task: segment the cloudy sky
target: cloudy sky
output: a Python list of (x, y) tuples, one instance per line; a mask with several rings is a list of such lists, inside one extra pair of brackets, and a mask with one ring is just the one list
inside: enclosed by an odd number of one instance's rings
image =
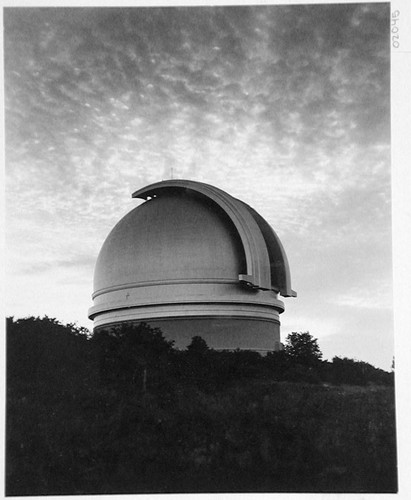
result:
[(6, 243), (8, 252), (6, 314), (18, 317), (46, 314), (63, 322), (74, 322), (92, 328), (86, 313), (91, 304), (93, 267), (101, 245), (115, 223), (140, 202), (130, 198), (132, 192), (150, 183), (174, 176), (213, 184), (256, 208), (275, 229), (283, 243), (290, 262), (293, 286), (299, 297), (285, 299), (286, 310), (282, 317), (282, 338), (292, 331), (309, 331), (318, 341), (326, 359), (337, 355), (360, 359), (389, 370), (393, 355), (391, 243), (389, 3), (363, 4), (280, 5), (228, 7), (108, 8), (6, 8), (4, 12), (5, 97), (6, 103)]

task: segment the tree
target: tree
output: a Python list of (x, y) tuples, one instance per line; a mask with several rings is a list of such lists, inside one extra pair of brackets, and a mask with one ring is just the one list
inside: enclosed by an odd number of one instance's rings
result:
[(332, 359), (331, 372), (332, 381), (337, 384), (364, 385), (368, 384), (387, 385), (393, 385), (394, 381), (394, 376), (393, 372), (389, 373), (381, 369), (377, 368), (366, 362), (347, 358), (341, 358), (336, 356)]
[(206, 342), (202, 337), (198, 336), (193, 336), (191, 342), (187, 347), (187, 352), (191, 354), (197, 354), (201, 355), (209, 351), (209, 348)]
[(128, 323), (105, 330), (97, 330), (90, 341), (97, 347), (100, 369), (100, 375), (102, 382), (117, 385), (122, 384), (122, 387), (132, 389), (137, 384), (145, 390), (148, 376), (151, 385), (157, 385), (166, 378), (165, 374), (173, 352), (174, 341), (166, 340), (160, 329), (150, 327), (147, 323), (134, 324)]
[(60, 392), (69, 382), (87, 375), (86, 366), (90, 364), (91, 346), (87, 339), (89, 333), (87, 329), (72, 324), (62, 325), (56, 318), (42, 317), (29, 317), (16, 320), (12, 317), (7, 318), (7, 366), (8, 388), (14, 387), (14, 383), (23, 386), (27, 384), (40, 384), (46, 388), (56, 385)]
[(317, 338), (316, 340), (308, 331), (306, 332), (293, 332), (287, 336), (286, 340), (285, 351), (292, 360), (302, 365), (309, 366), (317, 366), (322, 358), (322, 353), (319, 347)]

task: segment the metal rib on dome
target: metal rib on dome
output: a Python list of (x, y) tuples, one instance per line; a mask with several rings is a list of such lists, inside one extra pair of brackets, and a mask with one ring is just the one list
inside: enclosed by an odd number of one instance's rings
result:
[(280, 292), (283, 297), (296, 297), (297, 293), (291, 288), (291, 279), (288, 260), (283, 246), (276, 233), (263, 217), (251, 207), (238, 199), (238, 201), (247, 207), (259, 226), (266, 243), (269, 255), (271, 271), (271, 278), (272, 288)]
[(288, 261), (284, 250), (279, 239), (267, 222), (256, 212), (246, 204), (223, 191), (213, 186), (203, 183), (186, 180), (168, 180), (149, 185), (133, 193), (132, 197), (146, 200), (155, 196), (161, 196), (162, 192), (173, 190), (189, 190), (205, 196), (216, 203), (228, 216), (236, 228), (241, 239), (246, 259), (247, 275), (239, 275), (239, 280), (255, 288), (279, 291), (284, 297), (297, 296), (291, 288), (291, 282)]

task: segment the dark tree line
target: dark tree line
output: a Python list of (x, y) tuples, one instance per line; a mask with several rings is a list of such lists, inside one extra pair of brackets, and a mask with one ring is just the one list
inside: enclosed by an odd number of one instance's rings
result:
[(225, 387), (230, 383), (245, 379), (256, 379), (308, 383), (321, 383), (359, 385), (363, 386), (369, 384), (393, 386), (394, 375), (364, 362), (345, 358), (334, 357), (331, 362), (322, 360), (322, 354), (317, 341), (309, 332), (294, 332), (288, 335), (284, 350), (271, 352), (264, 356), (257, 352), (248, 350), (218, 351), (210, 349), (201, 337), (195, 335), (185, 350), (180, 351), (173, 349), (173, 342), (166, 341), (160, 331), (143, 324), (138, 327), (126, 325), (109, 332), (103, 330), (96, 333), (92, 340), (99, 348), (102, 379), (110, 378), (114, 381), (131, 381), (133, 385), (138, 384), (142, 387), (148, 383), (155, 384), (157, 391), (167, 386), (172, 381), (188, 385), (192, 384), (203, 389), (214, 390)]
[[(220, 352), (209, 348), (202, 338), (195, 335), (186, 350), (176, 350), (160, 331), (144, 324), (123, 326), (91, 335), (86, 329), (46, 318), (7, 319), (7, 390), (6, 495), (17, 495), (167, 492), (257, 491), (394, 491), (396, 487), (393, 376), (366, 363), (338, 358), (324, 362), (317, 341), (307, 332), (289, 334), (284, 350), (263, 356), (251, 351)], [(340, 392), (341, 383), (353, 386)]]
[[(201, 337), (193, 336), (191, 343), (184, 351), (175, 350), (172, 341), (166, 340), (159, 329), (153, 329), (145, 324), (136, 325), (126, 324), (110, 330), (99, 330), (93, 335), (86, 329), (72, 324), (62, 325), (55, 318), (43, 318), (7, 319), (7, 344), (8, 380), (10, 384), (26, 377), (32, 381), (41, 378), (52, 384), (57, 382), (62, 387), (80, 373), (83, 381), (98, 373), (100, 382), (139, 385), (141, 389), (149, 383), (159, 389), (169, 381), (177, 379), (181, 382), (208, 385), (214, 389), (221, 385), (244, 378), (262, 378), (268, 380), (298, 382), (364, 385), (368, 384), (393, 385), (394, 374), (374, 367), (368, 363), (345, 358), (334, 357), (331, 362), (322, 360), (322, 354), (317, 341), (309, 332), (294, 332), (288, 335), (284, 349), (263, 356), (257, 352), (244, 350), (228, 351), (217, 351), (210, 349)], [(84, 364), (89, 366), (88, 374), (83, 374)]]

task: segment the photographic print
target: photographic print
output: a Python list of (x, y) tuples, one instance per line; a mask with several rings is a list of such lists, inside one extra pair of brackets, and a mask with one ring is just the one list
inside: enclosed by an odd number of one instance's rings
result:
[(5, 180), (6, 184), (7, 315), (6, 468), (6, 496), (172, 493), (396, 493), (398, 489), (394, 383), (395, 371), (392, 290), (390, 86), (390, 3), (361, 3), (103, 7), (4, 7)]

